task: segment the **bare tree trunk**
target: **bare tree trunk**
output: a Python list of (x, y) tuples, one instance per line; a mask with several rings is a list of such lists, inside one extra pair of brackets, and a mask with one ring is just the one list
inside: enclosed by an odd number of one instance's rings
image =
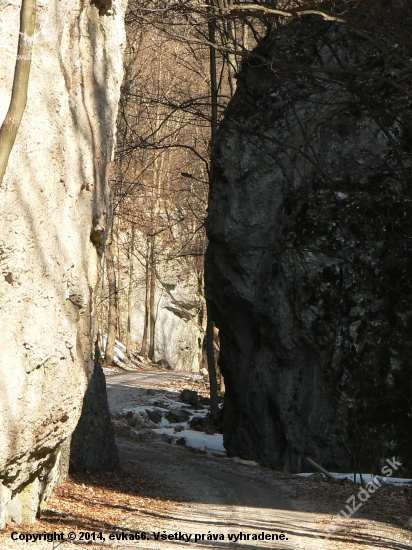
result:
[(242, 21), (242, 46), (244, 51), (247, 51), (248, 49), (248, 44), (249, 40), (248, 39), (249, 33), (249, 29), (245, 21)]
[[(155, 335), (156, 316), (155, 305), (156, 269), (156, 252), (155, 248), (156, 244), (156, 219), (161, 182), (161, 176), (164, 160), (164, 155), (162, 155), (159, 162), (159, 157), (155, 157), (153, 169), (153, 190), (151, 203), (150, 224), (150, 242), (149, 271), (148, 278), (150, 281), (149, 306), (149, 345), (148, 356), (150, 360), (154, 361)], [(161, 86), (163, 78), (163, 60), (161, 55), (158, 60), (157, 74), (158, 98), (155, 114), (155, 128), (154, 137), (158, 136), (160, 124)]]
[[(209, 374), (210, 386), (210, 409), (212, 421), (217, 424), (219, 420), (218, 395), (216, 373), (214, 351), (214, 325), (208, 301), (206, 299), (206, 313), (207, 317), (206, 334), (206, 347), (207, 365)], [(217, 108), (218, 94), (216, 72), (216, 51), (212, 45), (209, 50), (210, 60), (211, 103), (211, 150), (215, 141), (217, 126)], [(208, 23), (209, 41), (211, 44), (215, 44), (215, 18), (210, 18)], [(212, 179), (212, 173), (209, 171), (209, 178)], [(213, 0), (210, 0), (210, 5), (213, 5)]]
[[(121, 309), (120, 298), (121, 292), (118, 291), (120, 290), (118, 287), (116, 294), (116, 299), (117, 321), (117, 334), (119, 342), (123, 342), (123, 334), (121, 318)], [(121, 284), (121, 265), (120, 258), (119, 235), (119, 219), (116, 228), (116, 240), (117, 248), (116, 252), (117, 252), (116, 258), (117, 278), (118, 286), (122, 285)]]
[[(223, 24), (223, 35), (222, 37), (224, 45), (231, 50), (235, 51), (237, 47), (236, 38), (236, 31), (235, 22), (230, 19)], [(228, 80), (232, 98), (236, 90), (237, 83), (236, 82), (236, 73), (238, 69), (236, 55), (233, 53), (226, 53), (225, 57), (227, 61), (228, 75)], [(233, 0), (220, 0), (220, 5), (222, 5), (226, 8), (233, 6)]]
[(145, 282), (145, 302), (144, 325), (143, 335), (142, 339), (141, 352), (142, 355), (146, 356), (147, 350), (147, 337), (149, 318), (149, 313), (150, 291), (150, 279), (149, 256), (149, 250), (146, 255), (146, 259)]
[(210, 409), (212, 422), (218, 425), (219, 421), (218, 394), (214, 349), (214, 324), (208, 302), (207, 303), (207, 317), (206, 340), (207, 358), (210, 386)]
[[(217, 126), (217, 116), (218, 94), (217, 86), (216, 69), (216, 51), (214, 47), (210, 46), (209, 54), (210, 64), (210, 72), (211, 94), (211, 143), (214, 143)], [(213, 45), (215, 42), (215, 18), (209, 18), (208, 24), (209, 38), (209, 42)]]
[[(237, 62), (235, 54), (229, 53), (227, 54), (228, 70), (228, 78), (231, 95), (232, 98), (235, 93), (237, 85), (236, 79), (237, 67)], [(234, 35), (234, 26), (232, 21), (227, 21), (227, 32), (228, 36), (227, 43), (229, 48), (235, 48), (236, 42)]]
[(155, 295), (156, 273), (156, 267), (155, 263), (156, 259), (155, 254), (155, 237), (153, 236), (151, 241), (150, 262), (150, 293), (149, 312), (150, 316), (149, 333), (149, 350), (148, 355), (149, 359), (154, 360), (155, 334), (156, 317), (155, 306)]
[(132, 305), (133, 276), (133, 258), (134, 250), (135, 230), (135, 226), (133, 222), (131, 232), (131, 240), (129, 254), (130, 254), (129, 261), (129, 281), (128, 292), (127, 305), (128, 309), (127, 322), (126, 349), (126, 353), (129, 358), (132, 350), (130, 350), (131, 344), (131, 327)]
[(113, 241), (106, 247), (105, 253), (109, 295), (108, 326), (108, 334), (105, 352), (105, 359), (107, 364), (109, 365), (113, 362), (114, 356), (114, 349), (116, 334), (116, 321), (117, 319), (116, 302), (117, 287), (116, 282), (115, 269), (113, 255)]
[(14, 144), (27, 102), (27, 93), (31, 64), (33, 45), (33, 36), (35, 28), (36, 12), (37, 7), (36, 0), (22, 0), (20, 15), (20, 27), (17, 56), (13, 84), (11, 99), (8, 111), (0, 130), (0, 186), (1, 186), (8, 162), (9, 157)]

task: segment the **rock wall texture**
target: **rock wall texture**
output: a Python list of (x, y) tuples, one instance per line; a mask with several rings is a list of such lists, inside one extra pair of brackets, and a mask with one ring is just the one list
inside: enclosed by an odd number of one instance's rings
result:
[[(221, 338), (220, 366), (225, 378), (224, 441), (229, 454), (257, 460), (262, 464), (291, 471), (312, 471), (304, 458), (310, 456), (332, 471), (380, 471), (383, 459), (395, 456), (404, 464), (397, 475), (412, 475), (412, 413), (410, 401), (412, 376), (411, 245), (411, 149), (410, 100), (396, 88), (376, 79), (355, 77), (339, 70), (371, 71), (390, 80), (402, 74), (405, 86), (411, 85), (408, 73), (393, 61), (383, 58), (370, 44), (346, 31), (343, 27), (308, 16), (272, 32), (255, 52), (257, 57), (245, 63), (238, 79), (238, 88), (219, 131), (215, 149), (207, 228), (210, 241), (206, 261), (206, 291)], [(284, 68), (293, 64), (308, 66), (309, 70)], [(315, 72), (322, 67), (332, 69), (331, 73)], [(275, 59), (285, 64), (277, 69)]]
[[(94, 291), (99, 275), (99, 259), (110, 214), (110, 193), (107, 183), (108, 167), (113, 155), (114, 132), (122, 73), (122, 58), (124, 1), (96, 2), (61, 0), (38, 4), (37, 28), (26, 109), (0, 193), (0, 331), (2, 335), (0, 360), (0, 526), (10, 521), (23, 522), (31, 521), (54, 484), (62, 445), (75, 428), (80, 415), (85, 388), (94, 368), (93, 355), (94, 327), (93, 321)], [(2, 54), (0, 58), (0, 121), (7, 111), (12, 84), (19, 27), (19, 4), (0, 0), (0, 30)]]
[[(156, 267), (155, 304), (155, 321), (154, 361), (165, 360), (174, 371), (198, 372), (202, 361), (202, 344), (205, 334), (206, 322), (202, 266), (197, 269), (180, 258), (173, 258), (174, 249), (164, 246)], [(144, 329), (146, 294), (146, 268), (143, 261), (136, 259), (133, 264), (133, 282), (131, 292), (131, 343), (133, 351), (141, 352)], [(130, 245), (130, 235), (125, 230), (120, 232), (117, 237), (124, 247), (119, 246), (115, 253), (115, 263), (118, 268), (118, 287), (127, 291), (119, 292), (118, 297), (122, 313), (120, 338), (125, 345), (127, 335), (127, 320), (130, 259), (124, 252)], [(147, 236), (136, 230), (134, 245), (138, 252), (137, 258), (144, 256), (147, 246)], [(107, 282), (103, 279), (101, 289), (101, 303), (108, 296)], [(166, 257), (170, 249), (170, 256), (165, 262), (162, 258)], [(106, 318), (107, 312), (103, 311), (102, 319)], [(150, 339), (148, 335), (147, 348)], [(105, 327), (105, 320), (101, 324)]]
[[(202, 343), (204, 336), (202, 329), (202, 313), (204, 309), (204, 300), (199, 292), (199, 282), (194, 272), (189, 270), (183, 262), (169, 261), (164, 269), (158, 269), (161, 282), (157, 281), (155, 298), (156, 308), (155, 354), (155, 362), (164, 359), (169, 363), (173, 370), (193, 372), (199, 372), (202, 354)], [(142, 341), (144, 322), (145, 288), (141, 284), (136, 290), (134, 294), (132, 318), (132, 338), (139, 350)], [(145, 274), (142, 266), (136, 265), (136, 277), (143, 281)]]

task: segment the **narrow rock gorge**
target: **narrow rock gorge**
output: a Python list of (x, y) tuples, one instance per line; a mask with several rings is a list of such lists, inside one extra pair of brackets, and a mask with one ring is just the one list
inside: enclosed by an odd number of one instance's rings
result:
[(311, 470), (304, 458), (309, 456), (331, 471), (380, 471), (383, 459), (395, 457), (403, 464), (396, 475), (412, 476), (411, 435), (412, 429), (411, 388), (412, 377), (411, 248), (411, 99), (399, 89), (398, 82), (410, 87), (410, 73), (399, 63), (377, 51), (372, 43), (337, 24), (308, 16), (273, 29), (243, 65), (235, 95), (230, 104), (215, 143), (207, 225), (209, 244), (206, 257), (206, 292), (221, 339), (220, 365), (226, 384), (223, 424), (225, 445), (230, 455), (259, 461), (263, 465), (294, 472)]
[[(86, 2), (64, 1), (39, 2), (27, 106), (0, 192), (0, 292), (2, 348), (0, 355), (0, 438), (0, 524), (32, 521), (52, 489), (58, 474), (61, 450), (78, 423), (86, 387), (94, 369), (94, 291), (99, 278), (100, 259), (111, 215), (110, 191), (107, 183), (110, 164), (113, 159), (115, 126), (122, 74), (122, 61), (124, 0)], [(0, 60), (0, 121), (4, 118), (10, 99), (19, 33), (20, 4), (0, 0), (0, 34), (2, 38), (2, 54)]]

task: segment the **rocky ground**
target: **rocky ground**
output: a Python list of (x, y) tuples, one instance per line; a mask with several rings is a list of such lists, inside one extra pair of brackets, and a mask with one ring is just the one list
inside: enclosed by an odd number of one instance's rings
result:
[(226, 452), (223, 446), (223, 437), (213, 425), (210, 419), (209, 409), (208, 386), (204, 378), (198, 374), (165, 372), (163, 369), (155, 371), (145, 371), (138, 374), (132, 373), (108, 377), (107, 384), (108, 398), (115, 428), (119, 434), (127, 435), (140, 441), (160, 439), (168, 443), (191, 447), (219, 456), (225, 456)]
[[(412, 548), (412, 533), (407, 526), (412, 513), (412, 493), (405, 487), (381, 487), (359, 510), (355, 516), (339, 524), (335, 514), (344, 507), (348, 498), (359, 492), (359, 486), (348, 481), (341, 483), (326, 480), (319, 474), (305, 478), (264, 469), (252, 463), (222, 456), (207, 445), (200, 449), (175, 443), (184, 436), (191, 418), (202, 415), (203, 407), (178, 401), (183, 388), (202, 396), (205, 392), (204, 382), (191, 376), (162, 369), (156, 371), (143, 370), (108, 377), (108, 395), (115, 422), (121, 467), (117, 472), (98, 475), (77, 474), (55, 491), (36, 524), (24, 526), (9, 526), (0, 533), (0, 548), (28, 548), (28, 542), (11, 540), (12, 533), (26, 534), (64, 532), (66, 541), (38, 541), (31, 545), (37, 549), (62, 547), (69, 550), (83, 546), (92, 549), (116, 548), (170, 549), (183, 545), (199, 548), (237, 548), (247, 550), (254, 548), (313, 549), (338, 549), (349, 550), (374, 548), (402, 550)], [(176, 405), (189, 412), (189, 420), (179, 423), (167, 418)], [(162, 420), (153, 423), (147, 411), (162, 410)], [(157, 426), (163, 422), (168, 436), (162, 436)], [(205, 438), (220, 435), (197, 432)], [(69, 542), (70, 533), (75, 533), (76, 540)], [(195, 394), (186, 392), (187, 398)], [(162, 540), (162, 534), (170, 538)]]

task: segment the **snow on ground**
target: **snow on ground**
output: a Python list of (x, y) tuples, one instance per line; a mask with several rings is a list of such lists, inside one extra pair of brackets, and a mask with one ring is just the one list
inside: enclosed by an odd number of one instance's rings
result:
[(188, 429), (185, 430), (176, 434), (173, 428), (161, 428), (153, 430), (160, 435), (168, 435), (172, 437), (184, 437), (186, 441), (186, 446), (213, 453), (215, 455), (226, 456), (226, 451), (223, 445), (223, 434), (215, 434), (211, 435)]
[[(179, 373), (171, 371), (155, 372), (146, 371), (107, 377), (107, 383), (109, 403), (115, 425), (127, 425), (133, 434), (143, 438), (164, 436), (169, 443), (183, 445), (219, 456), (226, 456), (226, 452), (223, 446), (223, 436), (217, 433), (210, 420), (206, 386), (203, 377), (197, 374), (189, 373)], [(197, 395), (194, 404), (182, 401), (182, 393), (184, 389), (189, 390)], [(190, 422), (195, 419), (196, 426)]]
[[(175, 444), (179, 439), (184, 438), (186, 446), (219, 456), (226, 456), (226, 452), (223, 446), (223, 438), (222, 434), (193, 430), (189, 423), (194, 417), (207, 418), (209, 411), (209, 406), (201, 401), (207, 392), (203, 377), (197, 374), (162, 370), (154, 371), (136, 372), (113, 376), (111, 371), (107, 380), (108, 394), (110, 406), (115, 422), (127, 423), (135, 435), (144, 437), (148, 435), (165, 436), (171, 444)], [(200, 404), (195, 406), (182, 402), (180, 392), (184, 389), (197, 390)], [(377, 476), (377, 480), (383, 485), (389, 485), (398, 486), (412, 484), (412, 479)], [(179, 422), (171, 420), (169, 411), (186, 411), (187, 419)], [(336, 479), (355, 481), (355, 473), (331, 473)], [(375, 477), (368, 473), (364, 473), (361, 480), (359, 473), (356, 477), (356, 482), (367, 484)], [(258, 466), (255, 462), (236, 459), (252, 466)], [(313, 476), (313, 472), (296, 474), (301, 477)], [(159, 416), (158, 420), (153, 421), (153, 412)]]
[[(130, 359), (126, 354), (126, 346), (118, 340), (115, 340), (113, 362), (115, 366), (109, 367), (105, 366), (103, 369), (105, 376), (111, 376), (119, 373), (119, 369), (123, 371), (133, 372), (137, 370), (144, 370), (158, 368), (158, 365), (147, 358), (132, 351), (130, 357)], [(99, 333), (99, 346), (101, 359), (104, 360), (105, 356), (104, 349), (105, 351), (107, 340), (107, 335)]]
[[(128, 414), (132, 413), (143, 425), (151, 429), (159, 435), (168, 435), (171, 439), (171, 443), (175, 444), (177, 440), (184, 438), (187, 447), (195, 448), (203, 451), (215, 453), (225, 456), (226, 452), (223, 446), (223, 434), (209, 434), (191, 429), (190, 422), (194, 417), (201, 418), (206, 418), (209, 413), (209, 407), (205, 406), (194, 409), (178, 400), (176, 394), (170, 392), (162, 395), (160, 403), (159, 402), (159, 394), (148, 399), (148, 403), (144, 405), (138, 405), (131, 409), (123, 409), (123, 414)], [(167, 414), (169, 410), (176, 411), (185, 411), (189, 416), (188, 420), (179, 422), (168, 419)], [(161, 413), (163, 418), (158, 422), (148, 421), (149, 411)]]
[[(370, 483), (373, 479), (377, 479), (381, 485), (390, 485), (401, 486), (407, 484), (412, 484), (412, 479), (391, 477), (375, 476), (373, 474), (365, 473), (360, 474), (348, 473), (338, 473), (330, 472), (334, 477), (340, 480), (347, 480), (361, 484), (361, 483), (366, 484)], [(297, 476), (304, 477), (309, 477), (313, 475), (313, 473), (301, 473)], [(325, 478), (324, 474), (320, 474)]]

